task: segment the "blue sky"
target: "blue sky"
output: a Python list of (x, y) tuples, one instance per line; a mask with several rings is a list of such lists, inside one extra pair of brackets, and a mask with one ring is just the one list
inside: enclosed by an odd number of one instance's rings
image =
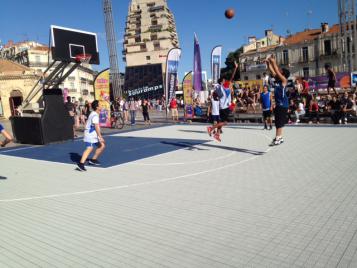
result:
[[(314, 28), (320, 27), (320, 22), (327, 22), (333, 24), (338, 23), (337, 10), (337, 0), (273, 0), (269, 1), (259, 0), (168, 0), (168, 4), (175, 17), (180, 44), (182, 51), (182, 60), (179, 67), (179, 77), (183, 77), (184, 72), (191, 70), (193, 63), (193, 32), (197, 33), (200, 43), (203, 69), (208, 71), (210, 78), (210, 54), (213, 47), (219, 44), (223, 45), (223, 57), (247, 42), (247, 37), (253, 35), (262, 38), (265, 29), (272, 28), (275, 33), (282, 35), (286, 35), (287, 30), (293, 33), (309, 27)], [(94, 32), (98, 33), (101, 62), (101, 66), (95, 66), (95, 69), (100, 70), (108, 67), (109, 62), (105, 36), (104, 20), (101, 0), (17, 0), (15, 1), (1, 1), (0, 18), (0, 40), (5, 43), (9, 40), (20, 41), (25, 39), (38, 41), (47, 44), (48, 40), (49, 28), (51, 24)], [(113, 0), (113, 12), (118, 42), (118, 47), (120, 71), (126, 69), (121, 57), (122, 44), (120, 42), (123, 38), (126, 17), (130, 0)], [(231, 20), (227, 20), (224, 16), (225, 8), (235, 8), (236, 16)]]

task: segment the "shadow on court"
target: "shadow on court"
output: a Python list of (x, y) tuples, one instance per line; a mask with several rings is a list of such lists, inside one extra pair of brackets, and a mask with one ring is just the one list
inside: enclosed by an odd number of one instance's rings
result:
[[(209, 142), (209, 140), (185, 139), (150, 138), (138, 137), (106, 136), (106, 149), (100, 159), (102, 165), (99, 167), (106, 168), (158, 155), (178, 150), (184, 148), (191, 150), (197, 145)], [(39, 160), (50, 162), (69, 164), (78, 163), (85, 148), (83, 141), (79, 140), (63, 142), (65, 143), (54, 144), (38, 147), (31, 147), (27, 149), (19, 150), (8, 150), (0, 153), (2, 155), (9, 155), (17, 157)]]
[(253, 150), (238, 148), (225, 146), (210, 144), (201, 144), (201, 146), (205, 146), (205, 147), (221, 149), (237, 152), (250, 154), (255, 155), (264, 155), (266, 152), (257, 151)]
[(179, 130), (180, 132), (193, 133), (207, 133), (207, 131), (203, 131), (189, 130)]

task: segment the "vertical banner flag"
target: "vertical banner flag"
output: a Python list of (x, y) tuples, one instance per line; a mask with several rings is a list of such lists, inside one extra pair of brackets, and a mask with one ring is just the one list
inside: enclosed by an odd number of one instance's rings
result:
[(95, 99), (99, 101), (99, 104), (101, 108), (99, 119), (100, 120), (99, 125), (102, 127), (109, 127), (111, 126), (110, 119), (110, 86), (109, 73), (109, 69), (106, 69), (98, 74), (94, 81), (94, 85)]
[(213, 84), (217, 84), (220, 76), (221, 63), (222, 51), (222, 46), (217, 46), (212, 50), (211, 59), (211, 66), (212, 78), (212, 82)]
[(177, 78), (178, 66), (181, 55), (181, 49), (177, 48), (174, 48), (169, 51), (167, 56), (166, 73), (166, 104), (168, 104), (174, 96), (175, 94), (175, 90), (177, 83)]
[(202, 89), (202, 70), (201, 61), (200, 48), (197, 36), (194, 33), (194, 60), (193, 83), (193, 87), (195, 91), (201, 91)]
[(185, 75), (185, 76), (182, 83), (183, 88), (183, 92), (185, 109), (185, 118), (193, 118), (194, 113), (193, 110), (193, 89), (192, 84), (193, 80), (192, 71)]

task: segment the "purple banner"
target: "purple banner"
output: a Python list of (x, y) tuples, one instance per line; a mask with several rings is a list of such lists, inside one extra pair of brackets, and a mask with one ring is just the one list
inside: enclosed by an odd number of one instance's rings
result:
[(200, 48), (198, 40), (196, 34), (194, 36), (194, 68), (193, 87), (195, 91), (201, 91), (202, 89), (202, 70), (201, 61)]
[[(325, 76), (321, 76), (311, 77), (309, 79), (309, 84), (311, 89), (316, 89), (314, 90), (323, 89), (327, 89), (328, 83), (328, 79), (327, 75), (323, 75)], [(338, 88), (350, 88), (351, 86), (350, 73), (346, 72), (339, 72), (341, 73), (336, 73), (336, 83), (335, 87)]]

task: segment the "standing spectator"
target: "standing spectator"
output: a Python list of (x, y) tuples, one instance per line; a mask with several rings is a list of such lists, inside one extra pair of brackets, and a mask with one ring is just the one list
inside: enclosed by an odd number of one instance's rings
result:
[(316, 123), (319, 124), (319, 108), (318, 103), (316, 99), (316, 97), (315, 95), (310, 103), (309, 110), (309, 124), (311, 124), (313, 123), (313, 119), (316, 118)]
[(78, 101), (75, 101), (74, 105), (75, 115), (75, 128), (78, 130), (80, 126), (80, 125), (81, 109)]
[(89, 102), (87, 101), (85, 101), (84, 110), (85, 120), (86, 120), (88, 119), (91, 112), (91, 108)]
[(336, 95), (334, 95), (328, 105), (328, 109), (331, 114), (331, 118), (334, 124), (342, 123), (341, 122), (341, 102), (337, 99)]
[(328, 85), (327, 90), (329, 95), (330, 93), (330, 89), (332, 89), (337, 96), (338, 94), (335, 88), (336, 80), (336, 76), (332, 68), (328, 63), (327, 65), (326, 63), (325, 68), (327, 74), (328, 80)]
[(0, 141), (0, 146), (3, 147), (4, 147), (9, 143), (13, 141), (13, 137), (5, 130), (2, 124), (0, 124), (0, 131), (1, 135), (6, 139), (2, 141)]
[(271, 119), (272, 111), (272, 95), (270, 91), (269, 93), (268, 86), (266, 85), (263, 86), (263, 91), (261, 94), (260, 100), (261, 100), (263, 115), (264, 125), (264, 129), (266, 129), (267, 131), (268, 127), (267, 125), (269, 122), (269, 130), (273, 129), (272, 128), (272, 117)]
[(179, 120), (178, 117), (178, 112), (177, 101), (175, 97), (173, 97), (170, 102), (170, 106), (172, 118), (173, 121)]
[(123, 109), (124, 121), (126, 124), (129, 123), (129, 103), (124, 97), (123, 102), (124, 102), (123, 105)]
[(73, 129), (73, 137), (77, 137), (77, 135), (75, 133), (75, 107), (71, 100), (71, 97), (69, 96), (67, 96), (67, 102), (65, 103), (65, 107), (68, 112), (69, 116), (70, 116)]
[(136, 120), (135, 122), (136, 116), (136, 112), (138, 108), (138, 104), (136, 100), (135, 101), (133, 97), (132, 96), (129, 102), (129, 109), (130, 113), (131, 123), (132, 126), (136, 124)]
[(290, 75), (289, 70), (285, 69), (279, 69), (279, 68), (273, 55), (267, 58), (267, 65), (270, 71), (275, 78), (276, 82), (277, 82), (275, 88), (274, 92), (275, 102), (275, 117), (276, 135), (271, 144), (269, 145), (273, 146), (282, 144), (284, 142), (283, 135), (283, 128), (287, 121), (287, 114), (289, 102), (286, 92), (286, 88), (288, 80), (287, 80)]
[(142, 103), (141, 108), (142, 106), (142, 111), (145, 124), (149, 124), (150, 125), (151, 123), (149, 115), (149, 104), (148, 100), (144, 99), (144, 101)]
[(305, 111), (304, 103), (301, 101), (299, 101), (298, 106), (295, 112), (296, 120), (295, 124), (296, 123), (297, 125), (300, 121), (300, 116), (305, 115), (306, 112)]

